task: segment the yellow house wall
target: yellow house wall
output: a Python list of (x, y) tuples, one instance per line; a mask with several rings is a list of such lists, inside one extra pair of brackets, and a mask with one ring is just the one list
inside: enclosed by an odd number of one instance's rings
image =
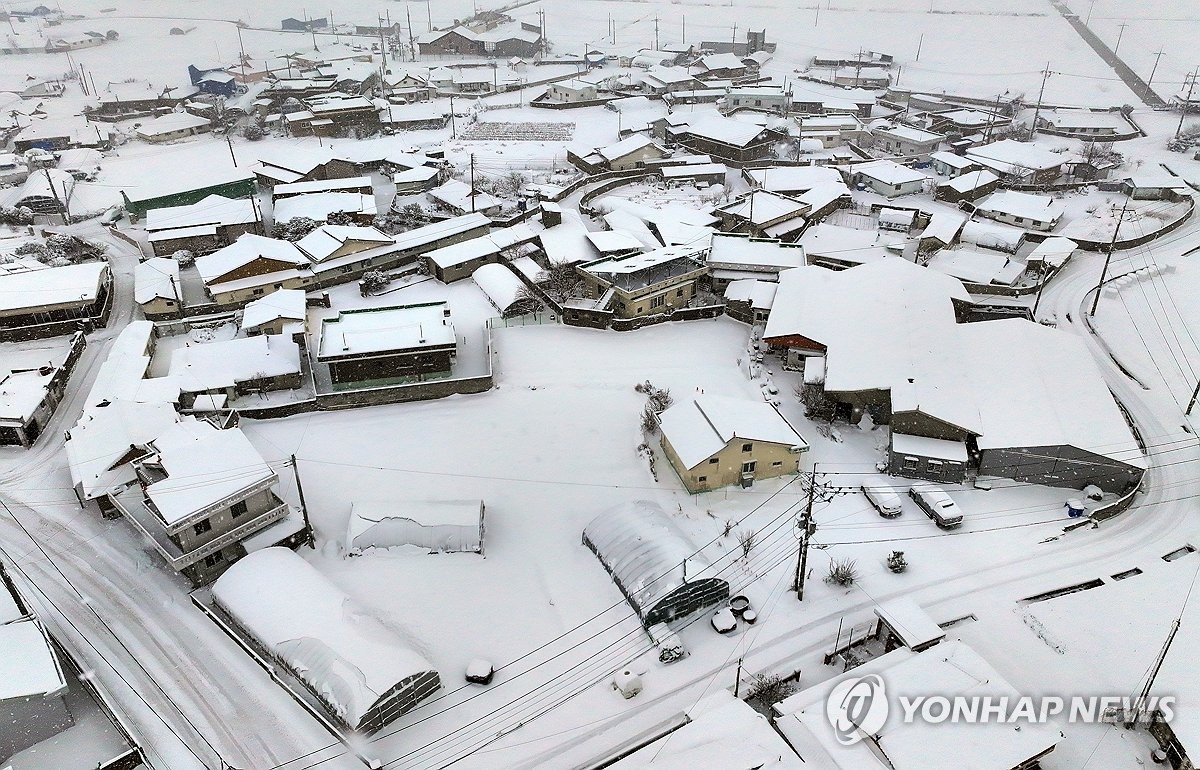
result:
[[(774, 443), (749, 441), (737, 438), (733, 439), (720, 451), (691, 469), (685, 467), (664, 434), (660, 442), (661, 447), (686, 488), (693, 493), (706, 491), (740, 483), (742, 463), (755, 460), (754, 480), (761, 480), (797, 473), (801, 455), (793, 454), (788, 446)], [(751, 452), (742, 451), (743, 444), (751, 444)]]

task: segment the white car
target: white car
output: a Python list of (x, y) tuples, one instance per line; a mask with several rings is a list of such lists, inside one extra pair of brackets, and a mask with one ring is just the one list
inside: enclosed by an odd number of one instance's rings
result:
[(956, 528), (962, 524), (963, 518), (961, 511), (954, 501), (944, 489), (933, 484), (916, 484), (910, 488), (909, 495), (940, 528), (947, 529)]
[(868, 500), (881, 516), (885, 518), (894, 518), (900, 516), (903, 512), (903, 506), (901, 498), (890, 487), (871, 487), (864, 485), (860, 488)]

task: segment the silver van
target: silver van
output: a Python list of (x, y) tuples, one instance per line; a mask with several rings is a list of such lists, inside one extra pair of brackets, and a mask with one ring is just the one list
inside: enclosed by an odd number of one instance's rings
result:
[(960, 509), (946, 491), (940, 487), (932, 484), (914, 484), (909, 491), (909, 495), (940, 528), (947, 529), (955, 528), (961, 525), (963, 517)]
[(885, 518), (894, 518), (903, 514), (902, 499), (890, 487), (872, 487), (864, 485), (860, 488), (868, 500), (881, 516)]

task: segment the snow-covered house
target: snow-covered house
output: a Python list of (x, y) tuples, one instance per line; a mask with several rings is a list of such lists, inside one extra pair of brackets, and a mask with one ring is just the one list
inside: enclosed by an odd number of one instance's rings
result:
[(199, 395), (220, 395), (231, 400), (248, 393), (292, 389), (300, 386), (302, 369), (300, 348), (290, 335), (279, 334), (237, 338), (185, 346), (172, 351), (168, 373), (175, 379), (181, 392), (181, 405), (188, 408)]
[(820, 265), (837, 270), (903, 255), (905, 241), (901, 235), (873, 230), (864, 230), (821, 222), (807, 229), (797, 242), (804, 250), (809, 265)]
[(780, 271), (807, 264), (803, 247), (774, 239), (752, 238), (742, 235), (723, 233), (714, 233), (706, 259), (714, 291), (720, 291), (732, 282), (747, 279), (775, 282)]
[(315, 180), (305, 180), (289, 183), (276, 184), (271, 191), (271, 197), (275, 201), (300, 195), (331, 192), (348, 193), (357, 193), (365, 195), (373, 194), (373, 185), (369, 176), (357, 176)]
[(729, 584), (699, 552), (695, 546), (657, 503), (649, 501), (629, 501), (599, 514), (583, 530), (583, 544), (593, 551), (646, 627), (683, 618), (727, 599), (730, 594)]
[(927, 160), (945, 139), (944, 135), (905, 125), (898, 124), (884, 126), (872, 130), (877, 142), (876, 148), (885, 152), (911, 159)]
[(850, 183), (862, 189), (869, 189), (890, 199), (901, 196), (923, 192), (928, 177), (915, 169), (887, 160), (878, 160), (849, 166)]
[(212, 580), (246, 553), (242, 540), (289, 516), (290, 508), (274, 491), (279, 478), (238, 428), (220, 430), (207, 421), (187, 418), (162, 430), (132, 462), (137, 482), (110, 496), (117, 509), (143, 534), (170, 565), (199, 586)]
[(1059, 268), (1066, 263), (1079, 247), (1075, 241), (1058, 236), (1048, 238), (1041, 242), (1026, 257), (1026, 262), (1029, 270), (1034, 272), (1043, 273), (1049, 270)]
[(9, 340), (42, 338), (70, 333), (84, 327), (90, 331), (92, 327), (106, 325), (112, 303), (112, 273), (106, 261), (95, 261), (47, 268), (39, 263), (13, 262), (0, 271), (0, 339)]
[(390, 384), (449, 377), (456, 354), (456, 339), (448, 305), (444, 301), (419, 304), (340, 311), (337, 317), (322, 320), (317, 361), (327, 366), (332, 383), (337, 387)]
[(364, 733), (375, 732), (419, 705), (442, 687), (439, 674), (403, 637), (376, 620), (301, 557), (285, 548), (267, 548), (248, 556), (222, 576), (211, 589), (215, 605), (259, 650), (287, 667), (322, 701), (339, 724)]
[(512, 227), (498, 229), (489, 234), (453, 243), (425, 253), (422, 257), (431, 274), (444, 283), (449, 283), (469, 277), (482, 265), (498, 261), (502, 253), (531, 244), (539, 235), (526, 224), (520, 224)]
[(772, 404), (761, 401), (702, 395), (673, 405), (659, 415), (662, 449), (688, 491), (695, 493), (737, 484), (748, 487), (755, 481), (799, 472), (799, 455), (808, 450), (808, 444)]
[(307, 269), (310, 263), (309, 258), (293, 243), (245, 232), (233, 243), (214, 252), (197, 258), (195, 264), (208, 294), (217, 305), (238, 305), (281, 288), (302, 288), (311, 282), (311, 272)]
[(326, 222), (332, 214), (348, 214), (355, 223), (369, 225), (377, 215), (377, 206), (375, 196), (371, 194), (339, 192), (321, 192), (293, 196), (274, 201), (273, 210), (275, 222), (280, 223), (302, 217), (322, 223)]
[(729, 282), (725, 290), (724, 297), (726, 301), (726, 316), (751, 324), (765, 323), (769, 315), (778, 287), (777, 282), (753, 279), (740, 279)]
[(919, 238), (919, 251), (926, 252), (947, 247), (957, 242), (959, 234), (967, 220), (967, 215), (954, 211), (937, 210), (931, 215), (929, 221)]
[(441, 185), (430, 190), (427, 194), (435, 203), (456, 215), (463, 215), (467, 213), (481, 213), (487, 215), (498, 214), (505, 205), (504, 201), (472, 188), (469, 184), (456, 180), (451, 179)]
[(650, 137), (642, 134), (634, 134), (613, 144), (597, 148), (590, 153), (584, 150), (568, 152), (567, 159), (580, 168), (591, 173), (603, 171), (620, 171), (634, 169), (650, 161), (661, 159), (668, 154), (667, 149)]
[(742, 170), (742, 176), (753, 186), (771, 192), (787, 195), (797, 195), (827, 184), (839, 184), (844, 182), (837, 170), (826, 166), (783, 166)]
[(806, 216), (810, 209), (809, 205), (794, 198), (762, 190), (753, 190), (729, 203), (714, 209), (713, 213), (720, 218), (724, 232), (743, 233), (756, 237), (772, 238), (787, 241), (794, 240), (807, 224)]
[(666, 312), (670, 309), (686, 307), (697, 292), (699, 279), (707, 270), (701, 259), (703, 250), (695, 247), (669, 246), (643, 253), (627, 255), (619, 258), (604, 258), (579, 265), (578, 270), (584, 282), (584, 290), (587, 296), (601, 301), (603, 305), (612, 309), (616, 317), (627, 318)]
[(762, 159), (771, 155), (776, 138), (775, 134), (761, 126), (717, 115), (688, 124), (682, 132), (673, 133), (674, 141), (695, 153), (706, 154), (726, 162), (742, 163)]
[(1037, 195), (1011, 190), (1001, 190), (991, 194), (975, 206), (976, 213), (982, 216), (1019, 227), (1042, 231), (1049, 231), (1055, 228), (1063, 215), (1063, 206), (1050, 197)]
[(966, 151), (966, 157), (976, 162), (981, 166), (996, 173), (1003, 179), (1025, 183), (1042, 184), (1055, 181), (1061, 174), (1065, 159), (1063, 155), (1046, 150), (1034, 144), (1007, 139), (971, 148)]
[(306, 297), (304, 291), (296, 289), (281, 289), (247, 304), (243, 310), (240, 328), (247, 336), (270, 335), (288, 335), (302, 343), (306, 317)]
[(835, 726), (827, 714), (826, 705), (836, 688), (846, 686), (851, 678), (880, 677), (886, 681), (888, 700), (926, 694), (932, 681), (937, 683), (937, 694), (948, 698), (986, 696), (1015, 703), (1019, 693), (995, 668), (963, 641), (945, 642), (919, 653), (903, 646), (774, 704), (775, 726), (790, 746), (812, 766), (830, 770), (943, 770), (966, 767), (978, 770), (1023, 770), (1038, 766), (1038, 761), (1053, 751), (1061, 735), (1054, 723), (1023, 723), (1017, 727), (1003, 719), (978, 722), (935, 723), (919, 719), (904, 721), (895, 708), (880, 725), (849, 721)]
[(188, 250), (198, 255), (208, 253), (232, 242), (245, 232), (262, 233), (262, 218), (255, 201), (249, 198), (232, 199), (218, 195), (211, 195), (194, 204), (159, 208), (147, 212), (145, 226), (152, 249), (157, 256), (169, 256), (178, 250)]
[(482, 500), (376, 501), (356, 501), (352, 503), (346, 539), (346, 549), (351, 554), (360, 554), (372, 548), (384, 549), (412, 546), (432, 552), (484, 552), (485, 520), (485, 508)]
[(507, 265), (493, 263), (480, 266), (472, 274), (472, 280), (481, 289), (492, 305), (504, 317), (519, 315), (537, 308), (539, 304), (525, 295), (525, 285)]
[(140, 139), (153, 143), (160, 143), (172, 141), (207, 131), (211, 125), (211, 121), (207, 118), (185, 112), (174, 112), (153, 119), (139, 126), (136, 130), (136, 136)]
[(1000, 181), (999, 177), (991, 171), (985, 170), (973, 170), (961, 174), (938, 184), (935, 191), (935, 198), (956, 204), (965, 201), (974, 201), (993, 192), (999, 187)]
[(976, 161), (961, 155), (946, 151), (937, 151), (930, 154), (931, 165), (934, 172), (940, 176), (955, 177), (980, 168), (980, 164)]
[(548, 86), (546, 94), (548, 98), (556, 102), (573, 103), (593, 101), (597, 99), (598, 91), (597, 84), (576, 78), (552, 83)]
[(144, 317), (151, 320), (165, 319), (177, 316), (182, 308), (182, 294), (180, 286), (180, 266), (176, 260), (164, 257), (154, 257), (138, 264), (134, 270), (134, 300), (142, 311)]
[(720, 101), (719, 106), (722, 112), (729, 113), (736, 110), (749, 108), (782, 114), (790, 109), (792, 102), (792, 93), (779, 87), (760, 86), (739, 88), (729, 88)]

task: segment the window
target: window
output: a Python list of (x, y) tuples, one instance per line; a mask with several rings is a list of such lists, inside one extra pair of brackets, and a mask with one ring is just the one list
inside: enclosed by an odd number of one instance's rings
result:
[(245, 501), (240, 501), (235, 503), (231, 507), (231, 514), (234, 519), (248, 512), (248, 507)]
[(665, 305), (666, 299), (665, 295), (661, 295), (655, 297), (651, 299), (650, 306), (652, 308), (656, 308), (661, 307)]
[(719, 458), (713, 457), (714, 458), (710, 458), (709, 463), (712, 464), (716, 464), (719, 462)]
[(213, 567), (223, 561), (223, 553), (219, 551), (206, 557), (204, 561), (206, 567)]
[(252, 291), (253, 296), (254, 295), (263, 295), (265, 290), (261, 288), (257, 288)]
[(704, 476), (699, 476), (696, 480), (700, 483), (706, 483), (708, 477)]
[(894, 190), (898, 192), (899, 191), (901, 190), (901, 185), (894, 185)]
[(676, 291), (675, 297), (683, 297), (684, 295), (684, 290), (681, 288)]
[(746, 443), (742, 445), (742, 452), (751, 452), (753, 447), (753, 443)]
[(756, 461), (749, 461), (742, 464), (742, 473), (746, 474), (749, 473), (754, 473), (756, 469)]
[(782, 462), (780, 461), (776, 461), (772, 462), (772, 467), (779, 468), (777, 467), (782, 467)]
[(913, 457), (905, 457), (902, 464), (902, 468), (905, 470), (915, 470), (918, 466), (919, 462), (917, 458)]
[(639, 306), (637, 310), (637, 314), (638, 312), (639, 314), (643, 312), (644, 308)]
[(207, 518), (195, 524), (193, 528), (196, 535), (200, 535), (211, 530), (211, 523)]

